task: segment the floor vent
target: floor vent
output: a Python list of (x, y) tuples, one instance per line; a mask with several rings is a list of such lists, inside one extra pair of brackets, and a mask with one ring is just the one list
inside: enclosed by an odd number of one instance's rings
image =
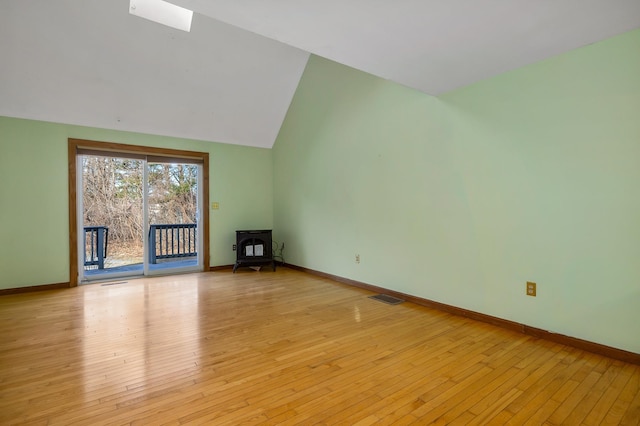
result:
[(404, 302), (404, 300), (391, 296), (383, 294), (377, 294), (379, 295), (369, 296), (369, 298), (376, 300), (392, 305), (396, 305)]
[(100, 285), (102, 286), (107, 286), (123, 284), (129, 283), (126, 281), (120, 281), (122, 282), (118, 282), (106, 283)]

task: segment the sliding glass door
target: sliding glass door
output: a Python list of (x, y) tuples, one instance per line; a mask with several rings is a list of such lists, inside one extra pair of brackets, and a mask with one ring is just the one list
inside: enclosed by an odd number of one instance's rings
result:
[(195, 161), (170, 157), (80, 149), (76, 159), (77, 186), (78, 248), (78, 282), (85, 282), (135, 276), (165, 274), (203, 270), (203, 230), (200, 221), (202, 214), (202, 165)]

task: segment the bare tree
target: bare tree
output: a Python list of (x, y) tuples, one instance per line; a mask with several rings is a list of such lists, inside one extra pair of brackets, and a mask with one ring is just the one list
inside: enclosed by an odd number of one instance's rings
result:
[[(139, 160), (113, 157), (91, 156), (83, 156), (83, 216), (85, 226), (107, 226), (109, 230), (109, 243), (128, 243), (141, 247), (143, 230), (143, 162)], [(148, 199), (150, 224), (195, 223), (197, 208), (197, 166), (188, 164), (149, 163), (148, 173), (149, 187)]]
[(195, 223), (197, 208), (197, 165), (183, 164), (151, 163), (149, 167), (149, 189), (150, 223), (158, 224), (163, 223)]

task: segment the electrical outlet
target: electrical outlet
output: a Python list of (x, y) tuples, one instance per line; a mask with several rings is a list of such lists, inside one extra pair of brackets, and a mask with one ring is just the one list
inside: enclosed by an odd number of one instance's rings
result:
[(527, 282), (526, 285), (526, 293), (528, 296), (532, 296), (535, 297), (536, 295), (536, 288), (537, 286), (535, 282)]
[(235, 245), (234, 243), (232, 247), (233, 251), (236, 251), (237, 249), (236, 243)]
[(361, 255), (357, 254), (355, 256), (355, 262), (359, 264), (360, 262), (360, 256)]

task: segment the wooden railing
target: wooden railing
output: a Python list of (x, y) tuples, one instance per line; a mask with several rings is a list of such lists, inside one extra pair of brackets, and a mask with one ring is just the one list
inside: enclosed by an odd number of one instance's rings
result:
[(104, 260), (107, 256), (108, 242), (108, 227), (104, 226), (89, 226), (84, 228), (84, 267), (93, 266), (98, 266), (98, 269), (104, 269)]
[[(155, 264), (160, 259), (191, 257), (197, 256), (197, 243), (196, 239), (197, 229), (197, 224), (158, 224), (154, 225), (150, 225), (149, 238), (149, 262)], [(104, 226), (88, 226), (84, 228), (84, 239), (85, 243), (84, 258), (84, 267), (96, 266), (100, 269), (104, 269), (104, 261), (107, 256), (108, 246), (108, 227)]]
[(149, 238), (149, 262), (155, 264), (160, 259), (190, 257), (197, 256), (197, 244), (196, 242), (197, 224), (157, 224), (155, 225), (150, 225)]

